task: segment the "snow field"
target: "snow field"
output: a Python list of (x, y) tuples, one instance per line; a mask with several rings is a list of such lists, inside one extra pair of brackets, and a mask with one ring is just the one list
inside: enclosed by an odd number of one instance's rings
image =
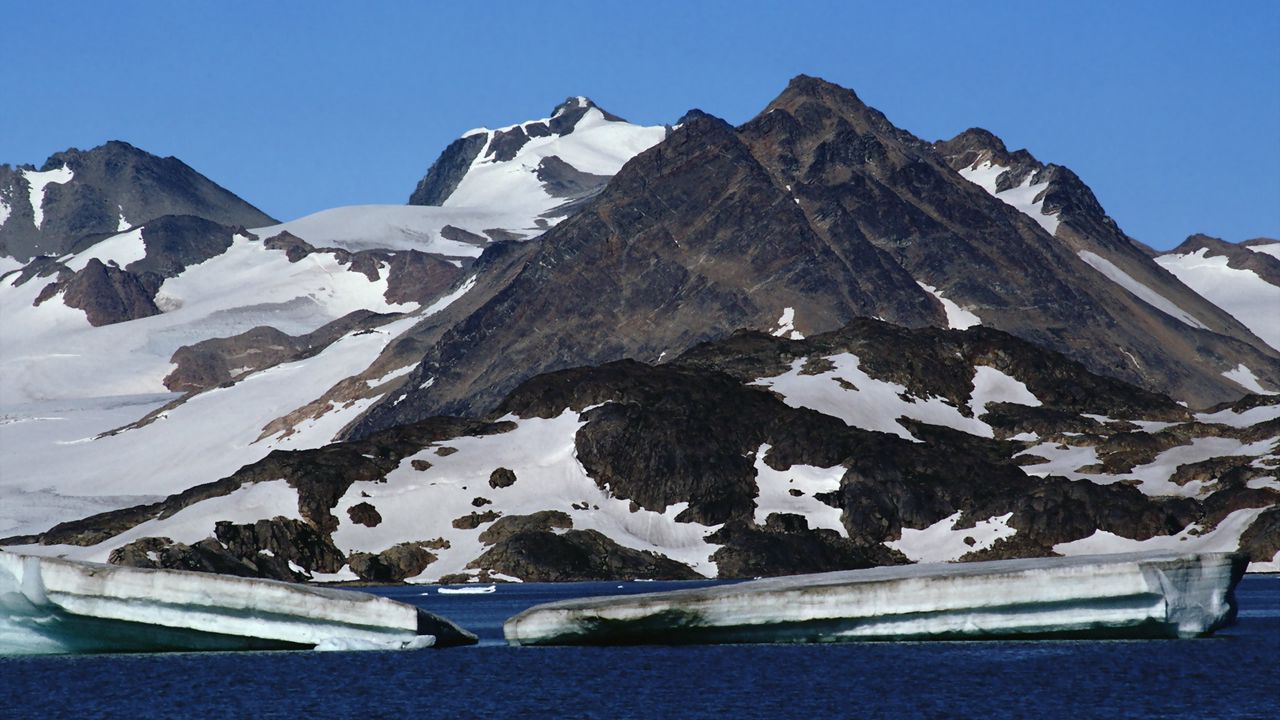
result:
[(1280, 242), (1275, 243), (1270, 243), (1255, 245), (1245, 246), (1248, 250), (1273, 256), (1280, 260)]
[(83, 269), (91, 259), (97, 259), (107, 265), (114, 265), (122, 269), (131, 263), (145, 258), (146, 250), (142, 235), (142, 227), (129, 231), (123, 232), (101, 241), (80, 253), (70, 256), (63, 263), (70, 269), (77, 272)]
[(486, 157), (497, 131), (480, 130), (472, 132), (488, 132), (489, 140), (473, 162), (470, 169), (443, 205), (449, 208), (474, 207), (502, 207), (519, 208), (532, 219), (564, 201), (548, 195), (533, 172), (545, 157), (556, 156), (581, 172), (612, 176), (631, 158), (665, 138), (666, 130), (663, 126), (642, 127), (623, 122), (608, 122), (600, 110), (591, 107), (578, 121), (570, 135), (533, 137), (509, 161), (501, 162)]
[[(0, 404), (164, 392), (163, 379), (174, 368), (169, 359), (179, 347), (215, 337), (229, 337), (266, 324), (292, 335), (307, 333), (354, 310), (367, 309), (379, 312), (408, 312), (418, 307), (415, 303), (393, 304), (385, 301), (386, 275), (371, 283), (366, 276), (338, 263), (332, 254), (314, 254), (291, 264), (282, 251), (266, 249), (260, 242), (238, 235), (226, 253), (194, 266), (163, 283), (155, 301), (165, 311), (154, 316), (98, 327), (90, 326), (82, 311), (67, 307), (58, 295), (35, 308), (31, 305), (48, 280), (35, 280), (14, 288), (12, 279), (0, 283), (0, 305), (6, 320), (0, 327)], [(141, 232), (135, 229), (117, 238), (130, 238)], [(79, 256), (68, 262), (83, 265)], [(85, 251), (92, 255), (100, 245)]]
[[(1264, 280), (1251, 270), (1230, 268), (1226, 256), (1208, 256), (1206, 247), (1185, 255), (1166, 254), (1155, 258), (1159, 264), (1196, 292), (1233, 316), (1272, 348), (1280, 349), (1280, 288)], [(1251, 251), (1266, 246), (1250, 246)]]
[[(0, 484), (0, 493), (26, 505), (26, 493), (54, 493), (96, 505), (95, 513), (124, 506), (120, 496), (164, 496), (230, 475), (244, 465), (257, 461), (274, 449), (298, 449), (322, 446), (375, 399), (366, 399), (298, 423), (291, 434), (281, 433), (259, 440), (264, 427), (275, 419), (310, 402), (359, 369), (368, 367), (395, 336), (408, 329), (420, 318), (411, 316), (369, 332), (348, 334), (314, 356), (295, 362), (278, 365), (244, 377), (233, 386), (208, 390), (167, 411), (150, 424), (111, 435), (97, 434), (140, 417), (149, 406), (135, 407), (131, 417), (124, 408), (112, 413), (77, 414), (76, 402), (68, 402), (71, 413), (50, 412), (48, 417), (72, 417), (76, 422), (63, 433), (50, 436), (45, 428), (53, 421), (0, 425), (0, 446), (8, 446), (12, 437), (16, 448)], [(53, 506), (48, 516), (32, 515), (24, 518), (23, 532), (34, 532), (85, 514), (63, 515), (61, 506)], [(80, 438), (66, 439), (69, 435), (88, 432)], [(27, 410), (39, 411), (41, 404)]]

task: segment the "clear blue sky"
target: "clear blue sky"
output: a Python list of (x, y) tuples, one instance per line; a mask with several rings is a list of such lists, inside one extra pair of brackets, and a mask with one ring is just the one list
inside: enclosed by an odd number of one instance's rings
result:
[(437, 153), (458, 134), (477, 125), (497, 126), (545, 116), (566, 95), (585, 94), (623, 118), (646, 123), (672, 122), (693, 106), (740, 124), (756, 113), (799, 72), (851, 87), (898, 125), (930, 141), (979, 125), (1041, 158), (1074, 168), (1126, 231), (1154, 247), (1169, 247), (1195, 231), (1237, 240), (1262, 235), (1280, 237), (1280, 2), (883, 2), (581, 2), (577, 0), (498, 2), (78, 2), (13, 0), (0, 6), (6, 27), (0, 72), (0, 162), (41, 164), (54, 151), (122, 139), (160, 155), (175, 155), (274, 216), (285, 220), (336, 205), (404, 202)]

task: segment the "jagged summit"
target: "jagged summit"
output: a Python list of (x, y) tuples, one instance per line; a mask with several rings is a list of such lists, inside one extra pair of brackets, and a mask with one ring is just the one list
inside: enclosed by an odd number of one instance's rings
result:
[(974, 127), (966, 130), (949, 140), (935, 142), (934, 147), (945, 157), (953, 168), (974, 167), (984, 162), (990, 162), (996, 165), (1032, 170), (1042, 169), (1046, 166), (1039, 161), (1025, 148), (1010, 152), (1002, 139), (984, 128)]
[(585, 96), (571, 96), (554, 108), (550, 116), (495, 129), (475, 128), (451, 143), (430, 167), (409, 198), (409, 205), (471, 207), (494, 203), (537, 207), (533, 217), (558, 207), (556, 217), (568, 216), (581, 200), (595, 193), (630, 157), (662, 139), (666, 133), (665, 128), (636, 126), (610, 113)]

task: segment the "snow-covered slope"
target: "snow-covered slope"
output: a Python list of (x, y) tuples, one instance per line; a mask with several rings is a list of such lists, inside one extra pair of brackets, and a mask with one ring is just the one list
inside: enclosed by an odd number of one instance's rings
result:
[[(485, 143), (461, 180), (443, 203), (448, 208), (481, 208), (504, 207), (523, 210), (530, 220), (548, 214), (551, 218), (564, 216), (552, 210), (577, 194), (555, 189), (554, 182), (579, 173), (603, 178), (614, 175), (628, 160), (662, 140), (668, 131), (664, 126), (637, 126), (608, 115), (584, 97), (575, 97), (558, 107), (552, 117), (494, 130), (479, 128), (464, 134), (463, 138), (484, 136)], [(499, 142), (513, 134), (526, 136), (515, 152), (500, 152)], [(556, 120), (570, 115), (577, 116), (572, 126), (557, 132), (550, 127)], [(568, 167), (554, 165), (548, 161), (554, 157)], [(534, 130), (546, 126), (546, 136)]]
[[(332, 253), (312, 253), (298, 262), (290, 262), (283, 250), (271, 249), (252, 236), (240, 234), (226, 252), (187, 269), (177, 277), (165, 279), (155, 297), (162, 314), (94, 328), (83, 311), (66, 306), (62, 292), (35, 304), (51, 278), (35, 278), (19, 285), (20, 276), (11, 273), (0, 282), (0, 394), (0, 404), (165, 392), (162, 381), (172, 368), (170, 358), (179, 347), (210, 338), (232, 336), (266, 324), (289, 334), (303, 334), (358, 309), (398, 313), (414, 310), (418, 305), (388, 303), (385, 271), (376, 281), (340, 262)], [(77, 269), (94, 257), (124, 266), (142, 256), (140, 232), (128, 231), (62, 260), (66, 266)]]
[[(495, 129), (479, 128), (467, 132), (434, 165), (407, 206), (373, 205), (335, 208), (281, 224), (254, 230), (265, 238), (286, 230), (319, 247), (339, 247), (355, 251), (372, 248), (416, 249), (449, 257), (477, 257), (487, 243), (496, 240), (533, 238), (571, 214), (577, 205), (598, 191), (628, 160), (662, 140), (669, 130), (664, 126), (638, 126), (612, 116), (584, 97), (574, 97), (557, 107), (551, 117)], [(451, 177), (443, 168), (456, 160)]]
[(1172, 251), (1156, 257), (1156, 262), (1194, 290), (1232, 315), (1273, 348), (1280, 349), (1280, 243), (1234, 246), (1201, 236), (1194, 236), (1189, 242)]
[[(80, 251), (27, 265), (13, 258), (0, 258), (0, 461), (6, 469), (0, 481), (0, 534), (32, 532), (86, 514), (150, 500), (227, 475), (275, 449), (313, 447), (331, 441), (342, 427), (402, 379), (414, 359), (378, 360), (395, 336), (446, 306), (474, 285), (443, 281), (443, 294), (391, 288), (398, 253), (424, 253), (458, 266), (468, 264), (493, 240), (532, 237), (564, 217), (634, 154), (661, 140), (666, 128), (634, 126), (605, 113), (584, 98), (572, 98), (548, 119), (468, 133), (472, 143), (484, 141), (444, 206), (365, 206), (337, 208), (285, 223), (244, 231), (198, 252), (191, 222), (169, 222), (164, 238), (143, 224), (97, 240)], [(178, 369), (176, 352), (215, 338), (235, 338), (266, 327), (296, 338), (322, 329), (356, 312), (408, 315), (398, 322), (357, 325), (300, 357), (263, 366), (250, 356), (280, 350), (247, 340), (234, 348), (246, 366), (230, 368), (233, 384), (184, 397), (166, 393), (166, 380)], [(82, 308), (85, 302), (112, 305), (121, 286), (150, 294), (155, 306), (101, 321)], [(45, 172), (17, 171), (39, 224), (47, 185), (72, 181), (73, 171), (63, 165)], [(441, 285), (418, 270), (404, 273), (410, 283)], [(9, 222), (17, 219), (12, 193), (0, 193)], [(111, 145), (101, 152), (141, 154), (130, 147)], [(75, 282), (95, 271), (102, 279), (95, 285)], [(427, 297), (421, 305), (405, 296)]]

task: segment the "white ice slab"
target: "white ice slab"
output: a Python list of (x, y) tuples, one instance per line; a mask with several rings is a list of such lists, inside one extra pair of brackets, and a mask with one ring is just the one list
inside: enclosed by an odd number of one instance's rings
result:
[(1233, 589), (1245, 569), (1242, 555), (1216, 554), (1142, 554), (1013, 560), (962, 564), (900, 566), (775, 578), (733, 585), (630, 596), (572, 600), (536, 606), (508, 620), (503, 630), (512, 645), (771, 642), (835, 642), (881, 639), (979, 639), (1009, 637), (1193, 637), (1209, 634), (1234, 619)]
[(391, 649), (474, 643), (475, 637), (442, 618), (419, 611), (413, 606), (371, 595), (257, 579), (168, 570), (128, 568), (0, 552), (0, 655), (127, 651), (264, 649), (268, 648)]

